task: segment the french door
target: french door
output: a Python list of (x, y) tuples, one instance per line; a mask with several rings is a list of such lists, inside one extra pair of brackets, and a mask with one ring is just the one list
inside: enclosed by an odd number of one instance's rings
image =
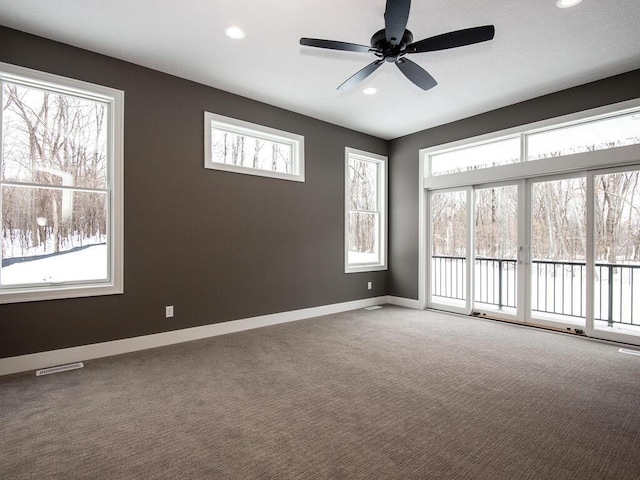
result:
[(483, 185), (474, 187), (473, 224), (474, 230), (472, 271), (473, 269), (473, 293), (472, 308), (477, 314), (510, 319), (523, 320), (524, 303), (519, 286), (524, 285), (522, 275), (524, 266), (522, 245), (524, 232), (522, 220), (524, 208), (524, 189), (525, 185), (523, 181), (514, 183)]
[(589, 227), (593, 232), (587, 262), (594, 267), (587, 270), (587, 297), (593, 299), (589, 304), (587, 330), (587, 334), (594, 337), (619, 341), (640, 345), (640, 167), (629, 167), (588, 172), (587, 181), (592, 200), (588, 203), (589, 215)]
[(527, 218), (528, 225), (525, 247), (527, 291), (526, 295), (529, 307), (526, 317), (527, 322), (569, 330), (584, 332), (586, 327), (587, 237), (587, 188), (586, 175), (582, 173), (566, 176), (533, 179), (527, 182), (529, 203)]
[(427, 306), (459, 313), (506, 319), (563, 329), (595, 337), (640, 344), (640, 169), (636, 167), (586, 172), (427, 192), (428, 217)]
[(466, 314), (470, 313), (472, 296), (470, 290), (471, 284), (469, 280), (471, 273), (469, 258), (471, 254), (470, 246), (473, 235), (471, 209), (473, 190), (470, 186), (466, 188), (436, 191), (429, 193), (430, 224), (429, 259), (430, 294), (428, 302), (428, 306), (453, 312)]
[(524, 233), (524, 225), (520, 222), (525, 208), (524, 197), (525, 182), (520, 181), (430, 192), (428, 203), (430, 207), (429, 264), (430, 293), (427, 306), (465, 314), (473, 313), (495, 317), (523, 320), (523, 296), (519, 288), (524, 280), (522, 241)]

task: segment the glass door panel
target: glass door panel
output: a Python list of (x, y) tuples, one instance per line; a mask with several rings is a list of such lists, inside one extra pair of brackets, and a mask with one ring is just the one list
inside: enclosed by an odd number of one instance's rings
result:
[(475, 230), (474, 243), (475, 247), (474, 272), (474, 310), (511, 315), (516, 315), (518, 306), (517, 283), (518, 258), (518, 185), (482, 187), (475, 189)]
[(559, 326), (577, 327), (581, 329), (585, 327), (586, 303), (586, 176), (531, 182), (531, 231), (530, 292), (531, 318)]
[[(609, 173), (595, 174), (593, 178), (594, 194), (594, 256), (595, 260), (594, 281), (594, 331), (617, 335), (627, 335), (640, 336), (640, 187), (639, 182), (640, 170), (628, 170)], [(623, 338), (615, 337), (611, 339), (626, 340)]]
[(516, 182), (429, 192), (428, 306), (468, 314), (473, 311), (490, 317), (505, 318), (580, 332), (584, 331), (589, 336), (640, 345), (640, 167), (634, 166), (523, 180)]
[(467, 277), (468, 261), (467, 257), (468, 233), (468, 190), (457, 190), (459, 191), (432, 192), (429, 197), (430, 216), (431, 220), (430, 253), (430, 287), (429, 304), (438, 308), (443, 308), (448, 310), (466, 312), (468, 305), (468, 290)]

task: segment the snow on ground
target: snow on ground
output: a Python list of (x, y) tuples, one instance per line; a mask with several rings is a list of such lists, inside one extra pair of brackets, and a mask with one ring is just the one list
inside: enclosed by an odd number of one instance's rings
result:
[(377, 253), (372, 253), (358, 252), (350, 250), (348, 253), (349, 264), (361, 264), (363, 265), (368, 264), (373, 264), (379, 261)]
[(91, 246), (81, 250), (35, 260), (18, 263), (2, 268), (0, 272), (0, 281), (2, 285), (30, 284), (48, 282), (62, 282), (92, 280), (102, 280), (107, 279), (107, 246), (103, 244)]
[[(3, 229), (2, 234), (2, 243), (4, 255), (4, 259), (19, 257), (27, 257), (39, 255), (45, 255), (54, 252), (54, 241), (52, 236), (48, 236), (45, 241), (36, 246), (32, 246), (25, 248), (19, 240), (20, 236), (20, 231), (15, 229), (11, 230)], [(64, 238), (60, 245), (60, 250), (70, 250), (78, 247), (96, 244), (105, 243), (107, 239), (106, 235), (101, 235), (87, 236), (76, 233)]]

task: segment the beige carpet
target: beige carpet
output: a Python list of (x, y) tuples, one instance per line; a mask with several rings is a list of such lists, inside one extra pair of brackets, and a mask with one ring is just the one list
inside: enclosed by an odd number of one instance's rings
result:
[(618, 347), (580, 338), (494, 322), (387, 306), (379, 311), (362, 310), (222, 336), (196, 342), (86, 362), (84, 369), (36, 378), (33, 373), (0, 377), (0, 479), (316, 479), (325, 478), (370, 479), (386, 478), (445, 479), (640, 479), (640, 357), (618, 353)]

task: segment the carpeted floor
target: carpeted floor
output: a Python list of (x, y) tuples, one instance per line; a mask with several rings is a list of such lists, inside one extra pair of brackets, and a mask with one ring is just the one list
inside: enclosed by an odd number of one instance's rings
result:
[(640, 479), (640, 357), (618, 353), (619, 347), (576, 337), (488, 321), (386, 306), (378, 311), (361, 310), (259, 329), (168, 347), (86, 362), (84, 369), (36, 378), (32, 373), (0, 377), (0, 479), (312, 479), (333, 478), (356, 479)]

